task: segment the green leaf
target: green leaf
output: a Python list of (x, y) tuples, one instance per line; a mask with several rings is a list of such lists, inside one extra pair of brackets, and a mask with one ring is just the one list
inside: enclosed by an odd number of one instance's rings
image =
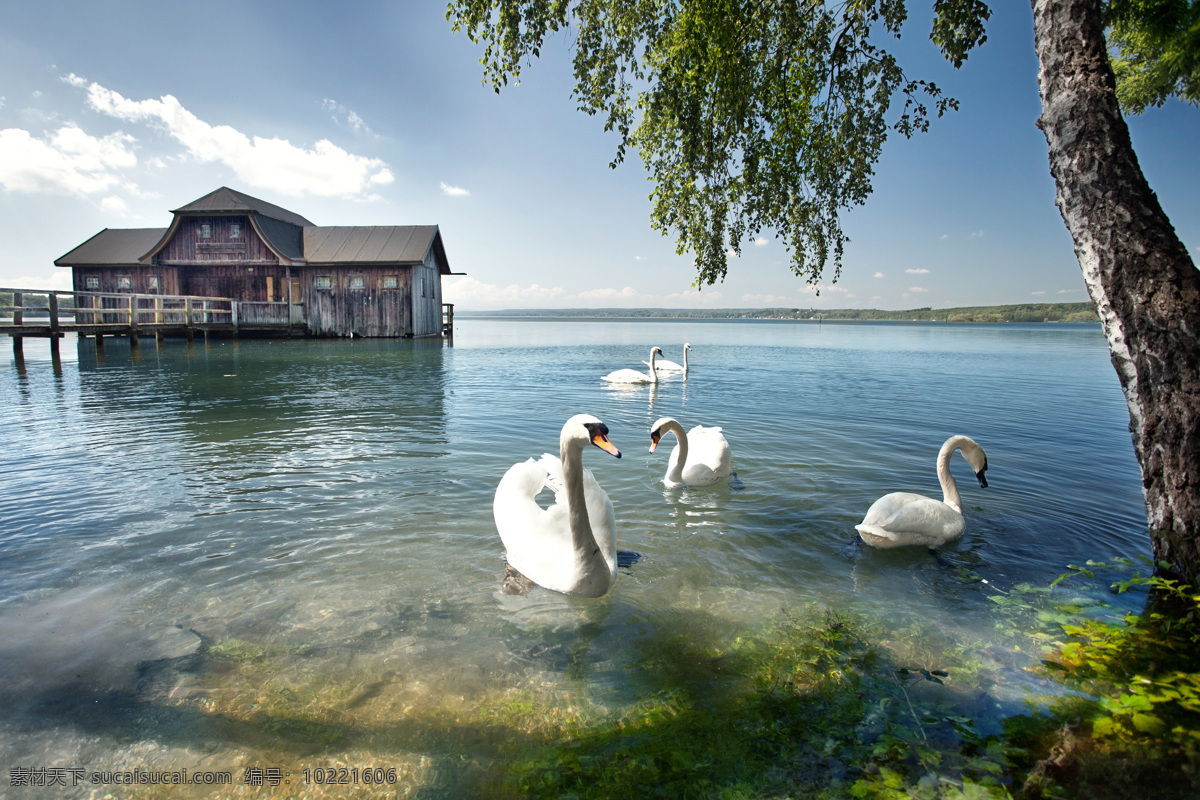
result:
[(1158, 717), (1153, 715), (1141, 713), (1137, 713), (1132, 716), (1132, 722), (1135, 728), (1141, 732), (1156, 735), (1161, 734), (1166, 728), (1166, 724)]

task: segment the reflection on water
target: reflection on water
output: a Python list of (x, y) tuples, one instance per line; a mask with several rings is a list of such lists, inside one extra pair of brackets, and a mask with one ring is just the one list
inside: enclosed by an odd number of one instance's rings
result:
[[(487, 753), (488, 730), (454, 723), (523, 693), (622, 709), (665, 684), (661, 673), (639, 666), (669, 636), (718, 647), (786, 611), (813, 603), (925, 621), (953, 639), (995, 645), (990, 588), (1049, 581), (1070, 562), (1149, 551), (1124, 404), (1099, 329), (1092, 326), (805, 325), (738, 322), (512, 321), (462, 317), (453, 348), (442, 342), (202, 341), (149, 344), (65, 342), (58, 359), (34, 339), (0, 371), (8, 457), (0, 465), (0, 694), (13, 716), (0, 725), (0, 761), (107, 769), (135, 765), (193, 769), (358, 760), (397, 763), (409, 778), (452, 794), (460, 778), (449, 752)], [(495, 485), (509, 465), (555, 449), (563, 420), (584, 410), (605, 420), (624, 459), (584, 457), (615, 504), (619, 547), (642, 554), (604, 599), (586, 600), (535, 590), (523, 598), (499, 592), (504, 561), (490, 512)], [(979, 490), (961, 458), (951, 465), (962, 488), (967, 531), (934, 555), (922, 548), (881, 551), (859, 547), (853, 528), (875, 497), (894, 490), (939, 494), (934, 464), (939, 445), (951, 433), (971, 434), (989, 452), (989, 489)], [(666, 490), (666, 458), (648, 453), (650, 424), (661, 416), (722, 427), (732, 447), (739, 484)], [(690, 341), (690, 375), (664, 375), (656, 386), (616, 387), (600, 379), (615, 368), (640, 366), (650, 345), (676, 352)]]

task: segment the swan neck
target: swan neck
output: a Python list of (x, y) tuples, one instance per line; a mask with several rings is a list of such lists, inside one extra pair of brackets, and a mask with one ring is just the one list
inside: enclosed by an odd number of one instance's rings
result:
[(655, 350), (652, 349), (650, 353), (649, 368), (649, 375), (652, 384), (658, 382), (656, 366), (655, 364), (656, 358)]
[(961, 500), (956, 482), (949, 470), (949, 462), (953, 453), (960, 447), (953, 439), (946, 442), (939, 452), (937, 463), (937, 473), (944, 497), (943, 502), (961, 513)]
[(685, 347), (683, 354), (683, 371), (686, 376), (688, 369), (688, 348)]
[(584, 488), (582, 458), (582, 448), (564, 441), (560, 447), (560, 457), (563, 467), (564, 479), (568, 504), (568, 520), (575, 552), (589, 558), (598, 548), (590, 523), (587, 510)]
[(683, 427), (677, 422), (673, 421), (667, 424), (666, 429), (675, 434), (678, 441), (677, 449), (678, 458), (672, 458), (672, 463), (667, 476), (668, 480), (677, 483), (682, 483), (682, 477), (683, 469), (686, 464), (689, 453), (689, 444), (687, 435)]

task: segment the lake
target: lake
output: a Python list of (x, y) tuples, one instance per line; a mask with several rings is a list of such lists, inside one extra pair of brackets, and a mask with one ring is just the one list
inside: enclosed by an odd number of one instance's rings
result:
[[(247, 768), (281, 769), (298, 797), (305, 768), (390, 766), (410, 797), (462, 796), (493, 764), (491, 709), (519, 696), (602, 714), (632, 707), (661, 686), (646, 654), (668, 634), (714, 651), (784, 616), (829, 608), (934, 628), (947, 640), (987, 652), (1002, 650), (992, 596), (1021, 584), (1046, 585), (1074, 562), (1150, 553), (1126, 408), (1099, 325), (507, 319), (459, 316), (454, 341), (152, 341), (63, 341), (57, 362), (45, 340), (26, 339), (21, 362), (0, 336), (0, 381), (5, 455), (0, 467), (0, 702), (7, 711), (0, 725), (0, 797), (101, 796), (120, 787), (24, 788), (13, 786), (12, 769), (229, 771), (242, 791)], [(573, 598), (535, 588), (526, 596), (502, 594), (503, 552), (491, 512), (497, 482), (511, 464), (555, 451), (564, 420), (583, 411), (603, 419), (623, 459), (589, 448), (583, 458), (614, 503), (620, 548), (641, 554), (603, 599)], [(961, 455), (950, 463), (963, 495), (965, 535), (943, 548), (863, 549), (853, 528), (875, 498), (900, 489), (941, 497), (934, 466), (938, 448), (950, 434), (968, 434), (987, 450), (989, 488), (980, 489)], [(662, 486), (671, 439), (650, 455), (649, 425), (662, 416), (725, 429), (739, 483), (671, 490)], [(1013, 652), (988, 661), (987, 705), (1004, 714), (1042, 687)], [(680, 363), (683, 343), (691, 343), (689, 376), (664, 376), (659, 385), (616, 388), (600, 378), (618, 367), (642, 368), (652, 345)]]

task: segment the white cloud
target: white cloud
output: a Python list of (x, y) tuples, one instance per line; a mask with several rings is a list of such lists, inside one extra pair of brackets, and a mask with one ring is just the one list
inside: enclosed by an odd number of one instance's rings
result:
[(444, 279), (443, 294), (445, 301), (472, 310), (488, 310), (518, 308), (656, 307), (679, 308), (718, 307), (725, 301), (720, 292), (691, 290), (663, 295), (645, 294), (629, 286), (620, 289), (600, 288), (571, 293), (560, 287), (547, 288), (537, 284), (500, 286), (484, 283), (470, 276)]
[(764, 237), (760, 236), (753, 241), (753, 244), (760, 247), (768, 244), (769, 240)]
[(908, 291), (912, 293), (926, 293), (928, 290), (922, 287), (909, 287)]
[(123, 182), (118, 171), (137, 165), (137, 158), (131, 146), (135, 139), (123, 133), (114, 133), (102, 138), (92, 137), (76, 126), (65, 126), (44, 139), (36, 139), (27, 131), (20, 129), (0, 129), (0, 185), (11, 191), (84, 195), (107, 191)]
[(940, 241), (944, 241), (948, 239), (949, 238), (949, 234), (942, 234), (939, 238)]
[(639, 255), (635, 255), (633, 258), (634, 261), (645, 261), (644, 257), (643, 257)]
[(1072, 294), (1077, 293), (1081, 291), (1080, 289), (1061, 289), (1063, 290), (1058, 290), (1057, 294)]
[(87, 80), (73, 73), (67, 75), (60, 78), (63, 82), (68, 84), (77, 88), (86, 88), (87, 84)]
[(1043, 290), (1039, 291), (1033, 291), (1031, 294), (1035, 296), (1045, 295), (1043, 294), (1047, 293)]
[(929, 274), (930, 270), (925, 268), (910, 268), (905, 270), (905, 274)]
[(5, 279), (5, 285), (17, 288), (36, 287), (42, 290), (49, 290), (68, 291), (73, 289), (72, 276), (72, 269), (58, 268), (50, 266), (43, 274), (18, 276)]
[(125, 202), (122, 198), (115, 196), (110, 196), (101, 199), (101, 209), (107, 213), (123, 216), (128, 213), (128, 208)]
[[(127, 122), (142, 123), (161, 129), (184, 146), (188, 156), (198, 161), (224, 164), (235, 172), (239, 180), (253, 187), (270, 189), (284, 194), (350, 197), (369, 197), (368, 188), (395, 180), (382, 160), (354, 155), (323, 138), (306, 150), (280, 138), (251, 137), (227, 125), (211, 125), (187, 111), (173, 95), (139, 101), (130, 100), (93, 82), (87, 85), (88, 104), (96, 111)], [(86, 82), (72, 74), (63, 79), (72, 85), (79, 86)]]
[(450, 185), (444, 182), (440, 182), (441, 191), (443, 195), (456, 197), (459, 196), (469, 196), (470, 192), (464, 188)]
[(627, 301), (637, 299), (640, 295), (636, 290), (628, 286), (620, 290), (610, 289), (600, 289), (588, 290), (578, 293), (575, 297), (580, 300), (588, 303), (605, 304), (611, 304), (618, 301)]
[(803, 292), (812, 294), (831, 293), (835, 293), (844, 294), (851, 297), (849, 290), (841, 286), (834, 284), (827, 285), (819, 284), (815, 286), (811, 284), (807, 284), (802, 289)]
[(793, 299), (786, 296), (782, 296), (771, 294), (748, 294), (743, 294), (740, 299), (742, 304), (753, 307), (756, 306), (777, 307), (782, 306), (790, 306), (794, 304)]
[(883, 278), (885, 277), (884, 273), (883, 273), (879, 271), (875, 272), (873, 277), (878, 279), (879, 278)]
[(322, 109), (332, 112), (332, 117), (335, 123), (348, 128), (357, 133), (362, 133), (373, 135), (373, 133), (366, 123), (357, 113), (334, 100), (326, 98), (322, 102)]
[(545, 306), (568, 294), (563, 288), (548, 288), (533, 284), (527, 287), (521, 287), (515, 284), (504, 287), (482, 283), (469, 275), (455, 279), (443, 280), (443, 296), (446, 302), (466, 307), (493, 308), (513, 308)]
[(4, 106), (6, 101), (6, 97), (0, 96), (0, 109), (3, 109)]
[(984, 231), (981, 229), (971, 233), (969, 238), (982, 238), (984, 235)]

